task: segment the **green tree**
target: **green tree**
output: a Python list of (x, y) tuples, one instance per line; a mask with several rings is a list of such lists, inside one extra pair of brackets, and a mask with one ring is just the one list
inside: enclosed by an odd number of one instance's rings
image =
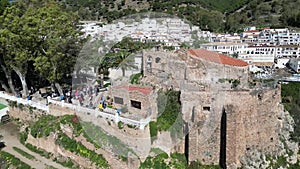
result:
[(12, 83), (10, 83), (10, 74), (12, 70), (18, 75), (22, 84), (23, 92), (24, 96), (28, 95), (27, 80), (26, 76), (29, 69), (33, 68), (40, 73), (41, 77), (45, 78), (57, 87), (58, 91), (62, 94), (62, 92), (59, 83), (64, 77), (72, 71), (78, 52), (78, 38), (80, 34), (76, 29), (77, 23), (77, 18), (70, 14), (63, 11), (56, 2), (49, 0), (42, 2), (33, 0), (26, 3), (23, 1), (19, 1), (10, 7), (6, 8), (3, 14), (0, 18), (0, 35), (1, 55), (0, 62), (2, 69), (6, 75), (10, 87), (13, 91)]
[[(102, 35), (102, 37), (94, 39), (95, 38), (87, 38), (85, 43), (80, 52), (78, 57), (76, 66), (75, 67), (76, 75), (79, 75), (81, 70), (85, 70), (86, 71), (91, 70), (91, 68), (95, 68), (96, 72), (96, 76), (98, 77), (98, 74), (103, 74), (103, 76), (101, 76), (101, 82), (100, 86), (102, 86), (104, 75), (108, 75), (108, 67), (110, 63), (109, 58), (105, 58), (105, 53), (109, 52), (108, 51), (108, 47), (106, 46), (112, 46), (110, 43), (112, 42), (104, 42), (104, 38)], [(101, 63), (100, 65), (98, 64)]]
[(112, 47), (110, 52), (107, 53), (101, 60), (99, 68), (103, 70), (110, 68), (118, 68), (122, 70), (122, 74), (124, 78), (126, 70), (131, 69), (136, 69), (134, 58), (134, 54), (135, 54), (143, 49), (147, 49), (152, 48), (156, 45), (160, 44), (156, 42), (152, 43), (145, 43), (133, 41), (132, 39), (128, 37), (124, 37), (123, 39)]
[(0, 0), (0, 15), (2, 15), (7, 6), (8, 7), (10, 5), (8, 0)]
[[(0, 61), (1, 71), (0, 69), (1, 73), (1, 79), (0, 81), (1, 87), (5, 89), (5, 91), (15, 93), (15, 89), (11, 75), (11, 70), (7, 70), (7, 66), (6, 66), (4, 61), (3, 50), (2, 51), (0, 47)], [(6, 86), (6, 81), (7, 79), (7, 82), (9, 86)], [(0, 46), (2, 46), (1, 43)], [(6, 80), (5, 79), (6, 77)]]
[(38, 49), (39, 47), (39, 53), (34, 59), (34, 66), (37, 71), (50, 82), (55, 85), (61, 95), (63, 94), (61, 88), (60, 83), (66, 76), (72, 72), (77, 57), (79, 52), (79, 46), (81, 41), (79, 40), (80, 32), (76, 28), (78, 22), (77, 18), (73, 15), (69, 13), (63, 11), (56, 3), (50, 2), (50, 3), (37, 10), (32, 11), (30, 14), (40, 21), (37, 26), (39, 32), (37, 32), (39, 39), (36, 41), (39, 42)]
[[(23, 95), (28, 95), (28, 90), (26, 80), (26, 75), (28, 67), (28, 62), (34, 51), (31, 45), (32, 43), (32, 36), (29, 34), (32, 30), (32, 26), (36, 23), (32, 22), (29, 22), (25, 16), (25, 4), (21, 2), (7, 8), (6, 9), (0, 19), (1, 26), (0, 27), (0, 42), (2, 50), (1, 49), (2, 56), (1, 60), (3, 61), (1, 64), (2, 68), (7, 75), (5, 76), (10, 79), (10, 71), (12, 70), (16, 72), (20, 79), (22, 84)], [(10, 83), (11, 90), (14, 91), (13, 87)]]
[(6, 86), (6, 81), (4, 80), (5, 78), (4, 73), (2, 69), (0, 69), (0, 88), (2, 88), (7, 92), (9, 92), (9, 89), (7, 85)]

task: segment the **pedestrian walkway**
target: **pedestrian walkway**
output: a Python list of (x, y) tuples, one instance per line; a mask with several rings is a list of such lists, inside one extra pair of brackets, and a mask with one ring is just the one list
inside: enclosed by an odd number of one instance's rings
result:
[[(106, 108), (105, 111), (102, 111), (81, 106), (68, 103), (65, 103), (64, 100), (60, 101), (53, 100), (49, 97), (47, 103), (51, 103), (56, 105), (74, 110), (78, 112), (87, 113), (87, 112), (96, 117), (100, 116), (104, 118), (107, 118), (116, 122), (117, 123), (120, 121), (126, 124), (137, 126), (141, 129), (143, 130), (146, 125), (150, 122), (151, 118), (151, 117), (145, 118), (147, 119), (134, 120), (126, 117), (122, 117), (117, 113), (115, 109)], [(47, 112), (50, 113), (50, 110), (48, 105), (42, 103), (15, 97), (7, 94), (3, 92), (0, 92), (0, 98), (6, 99), (11, 101), (15, 101), (24, 105), (28, 105)]]
[[(2, 149), (2, 150), (7, 152), (13, 155), (29, 165), (33, 168), (40, 169), (44, 169), (48, 167), (46, 166), (51, 166), (60, 169), (68, 169), (61, 165), (51, 160), (41, 156), (38, 154), (33, 152), (28, 149), (22, 144), (20, 143), (19, 138), (19, 131), (18, 126), (12, 123), (6, 123), (8, 124), (1, 125), (0, 128), (0, 134), (3, 135), (3, 140), (5, 143), (6, 147)], [(12, 147), (16, 147), (35, 157), (35, 159), (28, 159), (17, 152)]]

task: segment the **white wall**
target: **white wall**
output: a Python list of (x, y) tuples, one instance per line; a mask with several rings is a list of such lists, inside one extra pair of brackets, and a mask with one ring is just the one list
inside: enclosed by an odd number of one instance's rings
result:
[(275, 65), (275, 69), (277, 67), (281, 69), (281, 68), (285, 68), (287, 63), (288, 63), (290, 59), (286, 58), (279, 58), (278, 57), (277, 62)]

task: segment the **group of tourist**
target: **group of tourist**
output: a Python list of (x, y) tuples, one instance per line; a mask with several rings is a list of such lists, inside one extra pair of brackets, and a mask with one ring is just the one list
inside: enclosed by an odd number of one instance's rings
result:
[(74, 93), (74, 98), (78, 100), (80, 105), (83, 106), (84, 102), (85, 101), (89, 103), (88, 106), (89, 107), (93, 107), (93, 98), (98, 96), (98, 95), (100, 91), (99, 87), (97, 86), (92, 87), (92, 86), (87, 87), (83, 86), (85, 87), (80, 87), (75, 90)]

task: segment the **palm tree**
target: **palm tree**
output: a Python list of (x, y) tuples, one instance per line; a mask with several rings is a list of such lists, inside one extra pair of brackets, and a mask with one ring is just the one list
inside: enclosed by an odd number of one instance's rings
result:
[(122, 52), (122, 51), (118, 53), (116, 60), (116, 66), (122, 70), (122, 75), (124, 78), (125, 74), (125, 71), (129, 69), (136, 69), (137, 67), (136, 65), (135, 67), (135, 62), (134, 57), (132, 54), (131, 56), (129, 52)]

